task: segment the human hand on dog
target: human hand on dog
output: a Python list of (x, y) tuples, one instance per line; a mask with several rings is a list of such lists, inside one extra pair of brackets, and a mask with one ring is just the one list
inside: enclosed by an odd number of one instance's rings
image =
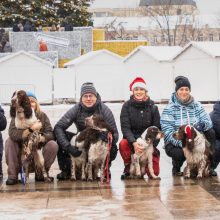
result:
[(198, 122), (194, 124), (194, 128), (195, 127), (197, 131), (202, 132), (204, 131), (205, 127), (205, 123), (203, 122)]
[(42, 128), (42, 124), (39, 120), (35, 122), (31, 127), (31, 128), (33, 131), (40, 130)]
[(143, 151), (143, 147), (139, 144), (136, 142), (133, 143), (135, 154), (140, 155)]
[(68, 147), (68, 153), (69, 153), (74, 157), (79, 157), (81, 155), (82, 151), (79, 150), (78, 147), (70, 145)]

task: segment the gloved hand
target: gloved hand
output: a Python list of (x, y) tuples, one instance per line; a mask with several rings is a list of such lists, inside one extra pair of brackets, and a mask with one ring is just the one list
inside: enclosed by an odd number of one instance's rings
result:
[(204, 132), (205, 127), (205, 123), (203, 122), (198, 122), (194, 124), (195, 129), (200, 132)]
[(79, 151), (78, 147), (70, 145), (68, 147), (68, 151), (67, 149), (68, 153), (69, 153), (74, 157), (79, 157), (81, 155), (82, 151)]

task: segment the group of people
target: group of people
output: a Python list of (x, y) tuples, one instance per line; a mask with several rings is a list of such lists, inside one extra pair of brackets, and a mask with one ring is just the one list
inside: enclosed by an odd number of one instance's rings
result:
[[(20, 21), (13, 24), (12, 31), (15, 32), (42, 32), (43, 30), (43, 26), (41, 25), (37, 26), (32, 22), (28, 20), (24, 22)], [(52, 32), (57, 31), (73, 31), (73, 25), (69, 19), (68, 21), (61, 23), (63, 24), (58, 24), (52, 23), (51, 26), (46, 28), (47, 30)]]
[[(142, 77), (136, 77), (130, 85), (131, 94), (130, 99), (123, 104), (120, 116), (120, 122), (123, 138), (119, 143), (119, 151), (124, 162), (124, 170), (120, 179), (125, 179), (130, 176), (131, 151), (137, 154), (141, 154), (143, 150), (142, 146), (138, 144), (136, 140), (141, 136), (148, 127), (155, 126), (162, 130), (164, 134), (165, 151), (168, 156), (172, 158), (172, 162), (173, 166), (172, 171), (173, 176), (182, 176), (181, 168), (185, 160), (181, 142), (174, 139), (173, 134), (181, 125), (186, 124), (194, 126), (198, 131), (203, 133), (209, 142), (213, 152), (210, 173), (211, 177), (217, 175), (215, 170), (220, 160), (220, 101), (215, 104), (213, 110), (210, 114), (206, 113), (201, 104), (195, 100), (191, 94), (191, 85), (187, 77), (179, 76), (175, 79), (176, 88), (168, 104), (163, 111), (161, 117), (158, 108), (148, 94), (147, 84)], [(59, 167), (61, 171), (57, 176), (57, 180), (66, 180), (70, 178), (71, 166), (70, 154), (74, 157), (80, 156), (81, 152), (77, 147), (70, 144), (70, 141), (74, 134), (66, 130), (74, 123), (79, 133), (85, 129), (85, 118), (90, 116), (96, 113), (101, 115), (111, 128), (113, 135), (112, 145), (110, 151), (110, 157), (109, 168), (116, 157), (118, 150), (117, 144), (119, 136), (115, 120), (112, 112), (107, 105), (102, 102), (99, 94), (92, 83), (84, 83), (81, 88), (81, 96), (80, 101), (64, 114), (61, 119), (57, 122), (53, 130), (49, 119), (45, 113), (41, 111), (36, 95), (31, 92), (27, 92), (28, 97), (35, 112), (42, 125), (41, 131), (42, 135), (43, 151), (45, 166), (49, 169), (57, 156)], [(6, 182), (7, 185), (15, 185), (18, 181), (18, 175), (21, 165), (20, 156), (21, 144), (28, 136), (29, 132), (34, 131), (40, 127), (36, 122), (31, 128), (23, 130), (15, 128), (15, 118), (12, 118), (9, 127), (9, 137), (5, 143), (5, 152), (6, 162), (8, 166), (8, 178)], [(159, 141), (153, 143), (154, 148), (153, 157), (153, 167), (155, 175), (159, 175), (160, 169), (159, 163), (160, 159), (160, 152), (157, 148)], [(6, 120), (3, 109), (0, 107), (0, 131), (4, 130), (6, 126)], [(2, 164), (3, 142), (0, 135), (0, 159)], [(2, 165), (0, 165), (0, 178), (3, 178)], [(150, 177), (147, 166), (146, 168), (146, 174)]]

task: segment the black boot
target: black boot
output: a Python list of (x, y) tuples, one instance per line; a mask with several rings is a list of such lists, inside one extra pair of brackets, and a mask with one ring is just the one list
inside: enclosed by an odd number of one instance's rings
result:
[(215, 170), (217, 167), (219, 163), (220, 162), (216, 162), (213, 157), (211, 161), (210, 171), (209, 172), (210, 176), (217, 176), (217, 172)]
[(62, 173), (57, 174), (57, 179), (60, 180), (66, 180), (70, 179), (70, 172), (62, 171), (60, 172)]
[(181, 172), (181, 167), (183, 163), (184, 162), (178, 161), (176, 161), (172, 160), (173, 167), (172, 170), (172, 175), (175, 176), (183, 176), (183, 172)]
[(121, 176), (121, 180), (123, 180), (129, 177), (130, 175), (130, 164), (126, 164), (124, 168), (123, 174)]
[(9, 177), (6, 181), (6, 185), (14, 185), (18, 183), (19, 182), (15, 179), (10, 179)]

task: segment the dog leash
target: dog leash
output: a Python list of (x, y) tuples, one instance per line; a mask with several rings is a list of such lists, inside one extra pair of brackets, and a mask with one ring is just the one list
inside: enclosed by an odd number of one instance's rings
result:
[(110, 132), (108, 132), (108, 152), (106, 160), (106, 168), (105, 166), (106, 174), (106, 179), (107, 177), (106, 182), (109, 183), (110, 182), (109, 173), (109, 168), (110, 156), (110, 152), (112, 145), (112, 138), (113, 140), (112, 133)]
[(21, 166), (20, 174), (21, 178), (21, 181), (24, 186), (26, 183), (26, 178), (23, 166)]

